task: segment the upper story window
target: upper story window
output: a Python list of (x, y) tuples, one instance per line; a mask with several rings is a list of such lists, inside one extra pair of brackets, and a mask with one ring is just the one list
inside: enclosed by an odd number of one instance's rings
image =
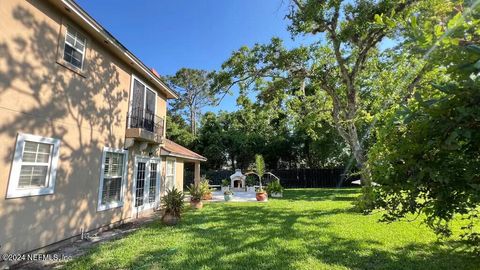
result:
[(64, 52), (63, 59), (78, 69), (82, 69), (84, 59), (86, 43), (86, 38), (77, 31), (72, 28), (73, 27), (68, 26), (66, 30), (65, 41)]
[(156, 93), (150, 88), (145, 84), (137, 78), (133, 77), (132, 92), (131, 104), (130, 109), (129, 126), (132, 128), (142, 128), (152, 132), (155, 130), (155, 125), (159, 122), (156, 115)]
[(26, 134), (19, 134), (17, 140), (14, 159), (12, 167), (7, 195), (10, 198), (27, 196), (51, 194), (54, 192), (55, 179), (59, 153), (59, 148), (60, 140), (52, 138), (48, 138)]

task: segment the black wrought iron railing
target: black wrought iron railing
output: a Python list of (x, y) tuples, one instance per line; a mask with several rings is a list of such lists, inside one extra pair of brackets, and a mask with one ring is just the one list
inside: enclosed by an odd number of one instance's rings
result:
[(164, 119), (156, 115), (150, 111), (140, 107), (141, 108), (133, 108), (130, 113), (128, 117), (129, 128), (140, 128), (157, 134), (162, 136), (164, 131)]

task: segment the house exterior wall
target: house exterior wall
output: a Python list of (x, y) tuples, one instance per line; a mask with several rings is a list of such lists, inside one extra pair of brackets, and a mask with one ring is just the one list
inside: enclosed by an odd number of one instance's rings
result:
[(165, 138), (166, 134), (166, 122), (167, 104), (167, 99), (163, 94), (159, 93), (158, 92), (157, 105), (157, 114), (158, 116), (163, 118), (164, 120), (164, 124), (163, 135)]
[[(120, 149), (124, 147), (125, 133), (131, 82), (132, 68), (109, 52), (103, 43), (95, 40), (78, 25), (69, 20), (65, 14), (52, 6), (47, 1), (3, 0), (0, 6), (0, 125), (0, 193), (0, 253), (24, 253), (48, 245), (93, 229), (132, 217), (133, 159), (136, 154), (148, 155), (136, 145), (129, 149), (127, 187), (124, 193), (124, 207), (101, 211), (97, 209), (103, 147)], [(60, 139), (60, 152), (54, 194), (49, 195), (13, 198), (6, 198), (11, 168), (18, 132)], [(66, 24), (72, 25), (87, 37), (86, 57), (84, 71), (80, 74), (68, 69), (58, 60), (63, 52), (60, 48)], [(159, 94), (157, 101), (157, 113), (164, 118), (166, 113), (166, 97)], [(158, 150), (146, 149), (158, 156)], [(183, 171), (183, 165), (178, 171)]]

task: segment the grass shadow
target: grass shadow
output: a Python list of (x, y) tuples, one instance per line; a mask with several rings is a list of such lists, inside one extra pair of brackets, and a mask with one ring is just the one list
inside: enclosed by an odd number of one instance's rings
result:
[[(152, 223), (136, 233), (113, 244), (92, 250), (89, 254), (67, 266), (74, 269), (110, 269), (114, 268), (141, 269), (478, 269), (480, 259), (462, 250), (449, 247), (457, 242), (438, 243), (429, 231), (415, 223), (379, 224), (375, 216), (366, 216), (349, 212), (348, 201), (343, 199), (358, 194), (354, 190), (340, 190), (338, 196), (342, 200), (335, 200), (336, 194), (330, 199), (332, 190), (305, 190), (303, 195), (300, 190), (287, 190), (285, 194), (289, 197), (301, 195), (299, 200), (287, 199), (272, 200), (264, 204), (248, 203), (226, 203), (208, 204), (200, 211), (187, 211), (180, 225), (175, 227), (167, 227), (158, 222)], [(307, 195), (315, 196), (316, 200), (302, 200)]]

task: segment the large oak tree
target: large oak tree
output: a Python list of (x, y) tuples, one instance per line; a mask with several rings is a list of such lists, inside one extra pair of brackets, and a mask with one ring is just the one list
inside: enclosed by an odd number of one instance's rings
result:
[[(330, 0), (323, 1), (313, 0), (294, 0), (290, 6), (291, 10), (287, 17), (291, 22), (289, 29), (294, 37), (298, 35), (311, 35), (318, 41), (310, 46), (302, 46), (289, 50), (284, 47), (281, 40), (274, 38), (270, 44), (263, 45), (257, 44), (251, 48), (243, 47), (237, 51), (223, 64), (222, 69), (217, 75), (217, 84), (225, 89), (238, 85), (242, 90), (253, 89), (296, 89), (295, 95), (306, 97), (305, 88), (310, 87), (323, 91), (330, 99), (330, 105), (325, 107), (329, 111), (331, 119), (338, 133), (349, 147), (358, 167), (361, 169), (363, 186), (371, 187), (371, 177), (366, 165), (366, 152), (362, 144), (361, 125), (365, 123), (362, 117), (364, 109), (368, 110), (361, 99), (365, 78), (374, 76), (378, 70), (373, 70), (369, 67), (370, 63), (380, 60), (379, 46), (384, 39), (398, 30), (395, 21), (405, 21), (416, 1), (411, 0), (397, 1), (372, 1), (364, 0), (352, 1)], [(426, 69), (420, 69), (404, 87), (403, 91), (412, 91)]]

